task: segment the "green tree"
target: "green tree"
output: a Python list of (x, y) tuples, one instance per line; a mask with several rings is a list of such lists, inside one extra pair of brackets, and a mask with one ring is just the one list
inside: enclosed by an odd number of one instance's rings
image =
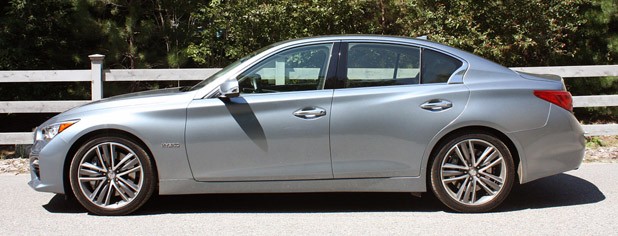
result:
[(325, 1), (292, 1), (288, 0), (260, 1), (212, 1), (206, 4), (200, 4), (194, 14), (201, 31), (196, 35), (197, 41), (189, 46), (189, 54), (198, 64), (219, 66), (268, 44), (287, 39), (316, 35), (360, 33), (365, 34), (383, 34), (413, 36), (428, 35), (432, 40), (467, 50), (509, 66), (527, 66), (555, 64), (574, 57), (573, 51), (569, 51), (570, 36), (585, 22), (580, 15), (574, 14), (586, 0), (557, 1), (531, 0), (509, 1), (434, 0), (398, 1), (394, 0), (360, 1), (329, 0)]
[(107, 65), (114, 68), (141, 68), (182, 67), (189, 63), (186, 54), (186, 47), (194, 30), (189, 13), (195, 4), (191, 1), (155, 0), (108, 0), (91, 2), (89, 11), (93, 15), (104, 40), (100, 46), (101, 52), (107, 55), (106, 61)]
[(463, 49), (488, 58), (507, 66), (534, 66), (555, 64), (563, 58), (574, 56), (567, 48), (570, 34), (577, 31), (583, 20), (576, 13), (582, 1), (544, 0), (491, 1), (487, 0), (419, 0), (406, 3), (406, 16), (397, 21), (404, 25), (405, 35), (428, 35), (431, 40)]
[[(618, 3), (613, 0), (596, 0), (581, 4), (579, 13), (586, 20), (585, 24), (573, 35), (569, 45), (569, 50), (574, 52), (574, 58), (570, 61), (564, 61), (563, 65), (595, 65), (616, 64), (618, 56)], [(576, 95), (609, 94), (617, 94), (618, 88), (618, 78), (614, 77), (605, 77), (603, 78), (577, 79), (577, 78), (566, 80), (570, 91)], [(618, 107), (601, 107), (597, 108), (579, 108), (575, 110), (577, 117), (588, 122), (616, 122), (618, 119)]]
[(372, 3), (365, 1), (328, 0), (322, 1), (292, 1), (288, 0), (258, 1), (245, 0), (233, 1), (214, 0), (208, 3), (199, 4), (193, 15), (198, 26), (198, 31), (195, 36), (196, 40), (188, 48), (189, 56), (201, 66), (221, 67), (232, 61), (260, 48), (273, 43), (289, 39), (311, 36), (334, 34), (376, 33), (372, 29), (372, 25), (363, 20), (368, 16), (369, 7)]
[(0, 70), (27, 69), (63, 69), (79, 67), (86, 65), (74, 58), (82, 57), (84, 47), (79, 46), (84, 44), (74, 33), (75, 24), (73, 16), (74, 12), (72, 3), (68, 1), (56, 0), (43, 1), (11, 0), (0, 5), (0, 22), (3, 22), (0, 26)]

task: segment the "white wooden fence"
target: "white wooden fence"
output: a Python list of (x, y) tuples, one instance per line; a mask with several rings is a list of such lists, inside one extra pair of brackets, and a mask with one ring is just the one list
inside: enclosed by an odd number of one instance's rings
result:
[[(96, 54), (89, 56), (91, 60), (91, 70), (57, 70), (51, 71), (47, 70), (29, 71), (0, 71), (0, 83), (27, 82), (67, 82), (82, 81), (91, 82), (92, 96), (91, 100), (71, 101), (0, 101), (0, 113), (58, 113), (88, 102), (101, 99), (103, 94), (102, 85), (103, 81), (199, 81), (217, 72), (219, 68), (197, 69), (144, 69), (122, 70), (103, 70), (103, 55)], [(511, 69), (524, 72), (546, 74), (555, 74), (567, 78), (578, 78), (612, 76), (618, 76), (618, 65), (605, 65), (603, 66), (573, 66), (551, 67), (520, 67)], [(574, 96), (574, 107), (595, 107), (618, 106), (618, 94), (610, 95)], [(0, 144), (31, 144), (33, 140), (31, 132), (21, 132), (17, 133), (0, 133)], [(602, 124), (600, 125), (583, 125), (584, 129), (589, 136), (608, 135), (618, 135), (618, 124)]]

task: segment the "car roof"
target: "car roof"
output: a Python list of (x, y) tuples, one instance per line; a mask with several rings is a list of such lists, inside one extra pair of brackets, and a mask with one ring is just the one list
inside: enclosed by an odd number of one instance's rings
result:
[(351, 35), (327, 35), (293, 39), (277, 43), (278, 45), (282, 45), (290, 43), (296, 44), (297, 43), (304, 43), (324, 41), (334, 41), (338, 40), (345, 41), (365, 41), (388, 42), (410, 44), (414, 44), (453, 54), (469, 62), (481, 61), (494, 63), (494, 62), (463, 50), (433, 41), (424, 39), (407, 37), (403, 36), (385, 35), (357, 34)]

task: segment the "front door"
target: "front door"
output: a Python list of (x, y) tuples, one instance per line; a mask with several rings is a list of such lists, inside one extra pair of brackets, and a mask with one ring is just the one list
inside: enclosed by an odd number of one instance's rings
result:
[(199, 181), (291, 180), (304, 179), (324, 179), (333, 178), (330, 154), (329, 126), (333, 89), (323, 89), (333, 48), (333, 43), (326, 43), (292, 48), (273, 54), (237, 76), (242, 94), (238, 97), (224, 101), (217, 98), (207, 98), (193, 101), (188, 108), (186, 132), (186, 142), (187, 152), (194, 178)]

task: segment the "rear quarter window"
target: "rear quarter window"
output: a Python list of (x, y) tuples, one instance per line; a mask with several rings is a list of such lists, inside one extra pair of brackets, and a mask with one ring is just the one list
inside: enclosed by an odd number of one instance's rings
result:
[(421, 83), (425, 84), (434, 83), (446, 83), (454, 72), (460, 67), (464, 64), (459, 60), (450, 56), (428, 49), (424, 49), (422, 52), (421, 65)]

